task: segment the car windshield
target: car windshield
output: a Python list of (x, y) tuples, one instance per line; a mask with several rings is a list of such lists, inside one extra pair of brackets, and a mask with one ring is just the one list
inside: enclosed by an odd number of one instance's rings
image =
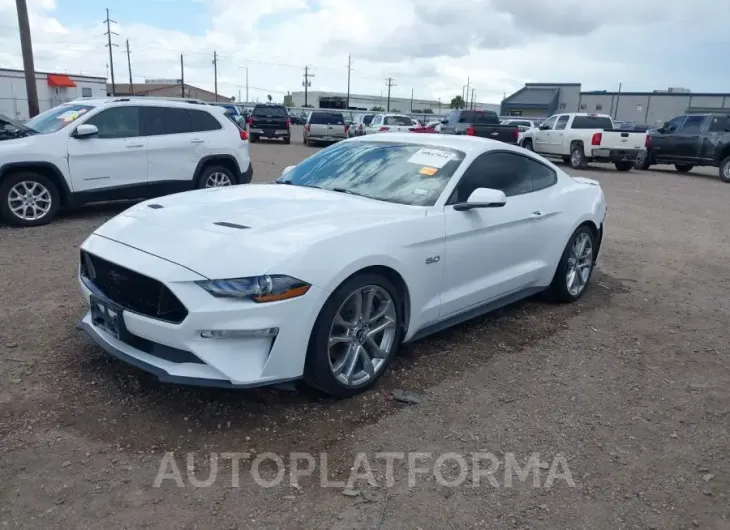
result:
[(433, 206), (463, 160), (464, 152), (443, 147), (407, 143), (371, 142), (360, 141), (340, 143), (318, 152), (302, 162), (289, 172), (278, 179), (277, 183), (314, 187), (358, 195), (383, 201), (416, 206)]
[(94, 106), (77, 104), (61, 105), (44, 112), (29, 120), (24, 125), (42, 134), (55, 132), (67, 126), (94, 108)]

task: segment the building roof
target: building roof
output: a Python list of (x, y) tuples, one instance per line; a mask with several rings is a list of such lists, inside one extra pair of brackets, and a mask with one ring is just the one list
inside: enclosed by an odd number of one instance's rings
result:
[(526, 86), (504, 99), (503, 105), (516, 106), (533, 106), (548, 107), (555, 99), (559, 93), (559, 87), (553, 86)]
[[(180, 84), (135, 83), (131, 85), (127, 83), (115, 83), (116, 95), (129, 95), (133, 93), (136, 95), (155, 95), (156, 92), (171, 88), (178, 88)], [(197, 92), (196, 97), (200, 99), (208, 99), (212, 101), (216, 100), (216, 94), (201, 88), (185, 83), (184, 85), (186, 90), (193, 89)], [(221, 102), (232, 102), (231, 98), (218, 94), (217, 100)], [(110, 93), (112, 89), (112, 85), (107, 82), (107, 92)]]
[[(106, 81), (105, 77), (92, 76), (79, 74), (75, 74), (66, 72), (62, 73), (56, 72), (47, 72), (35, 70), (35, 76), (43, 76), (54, 75), (67, 76), (76, 79), (87, 79), (97, 81)], [(20, 74), (24, 76), (24, 70), (13, 69), (7, 68), (0, 68), (0, 72), (11, 72)]]

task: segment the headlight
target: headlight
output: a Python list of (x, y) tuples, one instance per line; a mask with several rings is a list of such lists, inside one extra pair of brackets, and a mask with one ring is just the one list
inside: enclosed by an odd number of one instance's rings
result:
[(256, 302), (269, 302), (289, 299), (304, 295), (310, 289), (310, 284), (289, 276), (281, 275), (267, 275), (263, 276), (217, 280), (204, 280), (194, 282), (215, 297), (228, 298), (250, 299)]

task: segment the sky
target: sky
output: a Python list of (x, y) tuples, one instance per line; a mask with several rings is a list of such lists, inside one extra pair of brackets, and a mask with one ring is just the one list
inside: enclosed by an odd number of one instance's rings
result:
[[(218, 93), (245, 99), (247, 68), (250, 99), (281, 101), (286, 92), (301, 90), (305, 65), (312, 69), (311, 90), (346, 92), (348, 55), (352, 57), (351, 93), (379, 95), (391, 76), (394, 82), (392, 97), (410, 97), (449, 100), (469, 81), (479, 102), (496, 103), (528, 82), (581, 82), (584, 90), (611, 90), (640, 91), (681, 87), (697, 92), (730, 92), (730, 69), (723, 66), (723, 58), (730, 47), (730, 2), (721, 0), (425, 0), (111, 0), (105, 3), (91, 0), (28, 0), (36, 70), (108, 76), (109, 55), (106, 45), (105, 6), (110, 10), (114, 64), (116, 82), (129, 82), (125, 43), (129, 40), (133, 82), (144, 82), (145, 78), (180, 78), (180, 57), (183, 53), (186, 82), (212, 91), (214, 85), (213, 52), (218, 54)], [(0, 0), (0, 68), (22, 68), (15, 0)]]

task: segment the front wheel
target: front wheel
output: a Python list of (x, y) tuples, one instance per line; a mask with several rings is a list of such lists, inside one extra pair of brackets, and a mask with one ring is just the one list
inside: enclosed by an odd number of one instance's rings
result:
[(694, 165), (688, 164), (675, 164), (675, 168), (678, 172), (685, 173), (689, 172), (693, 169)]
[(616, 170), (624, 172), (629, 171), (634, 167), (634, 163), (632, 162), (616, 162), (615, 164)]
[(382, 375), (395, 355), (402, 338), (402, 302), (395, 286), (386, 278), (378, 274), (358, 274), (349, 279), (334, 291), (323, 307), (316, 321), (310, 338), (304, 372), (304, 379), (307, 384), (330, 395), (341, 398), (354, 396), (373, 386)]
[(0, 185), (0, 216), (8, 225), (23, 227), (41, 226), (50, 223), (56, 215), (60, 207), (60, 196), (57, 186), (46, 176), (30, 171), (13, 174), (4, 179)]
[(532, 151), (534, 151), (532, 140), (528, 139), (524, 139), (526, 140), (523, 140), (522, 147), (527, 150)]
[(584, 294), (593, 271), (594, 259), (595, 239), (591, 230), (588, 226), (583, 225), (577, 228), (567, 243), (548, 291), (549, 297), (559, 302), (573, 302), (577, 300)]
[(719, 167), (719, 174), (720, 178), (723, 182), (730, 183), (730, 156), (727, 156), (721, 163)]

